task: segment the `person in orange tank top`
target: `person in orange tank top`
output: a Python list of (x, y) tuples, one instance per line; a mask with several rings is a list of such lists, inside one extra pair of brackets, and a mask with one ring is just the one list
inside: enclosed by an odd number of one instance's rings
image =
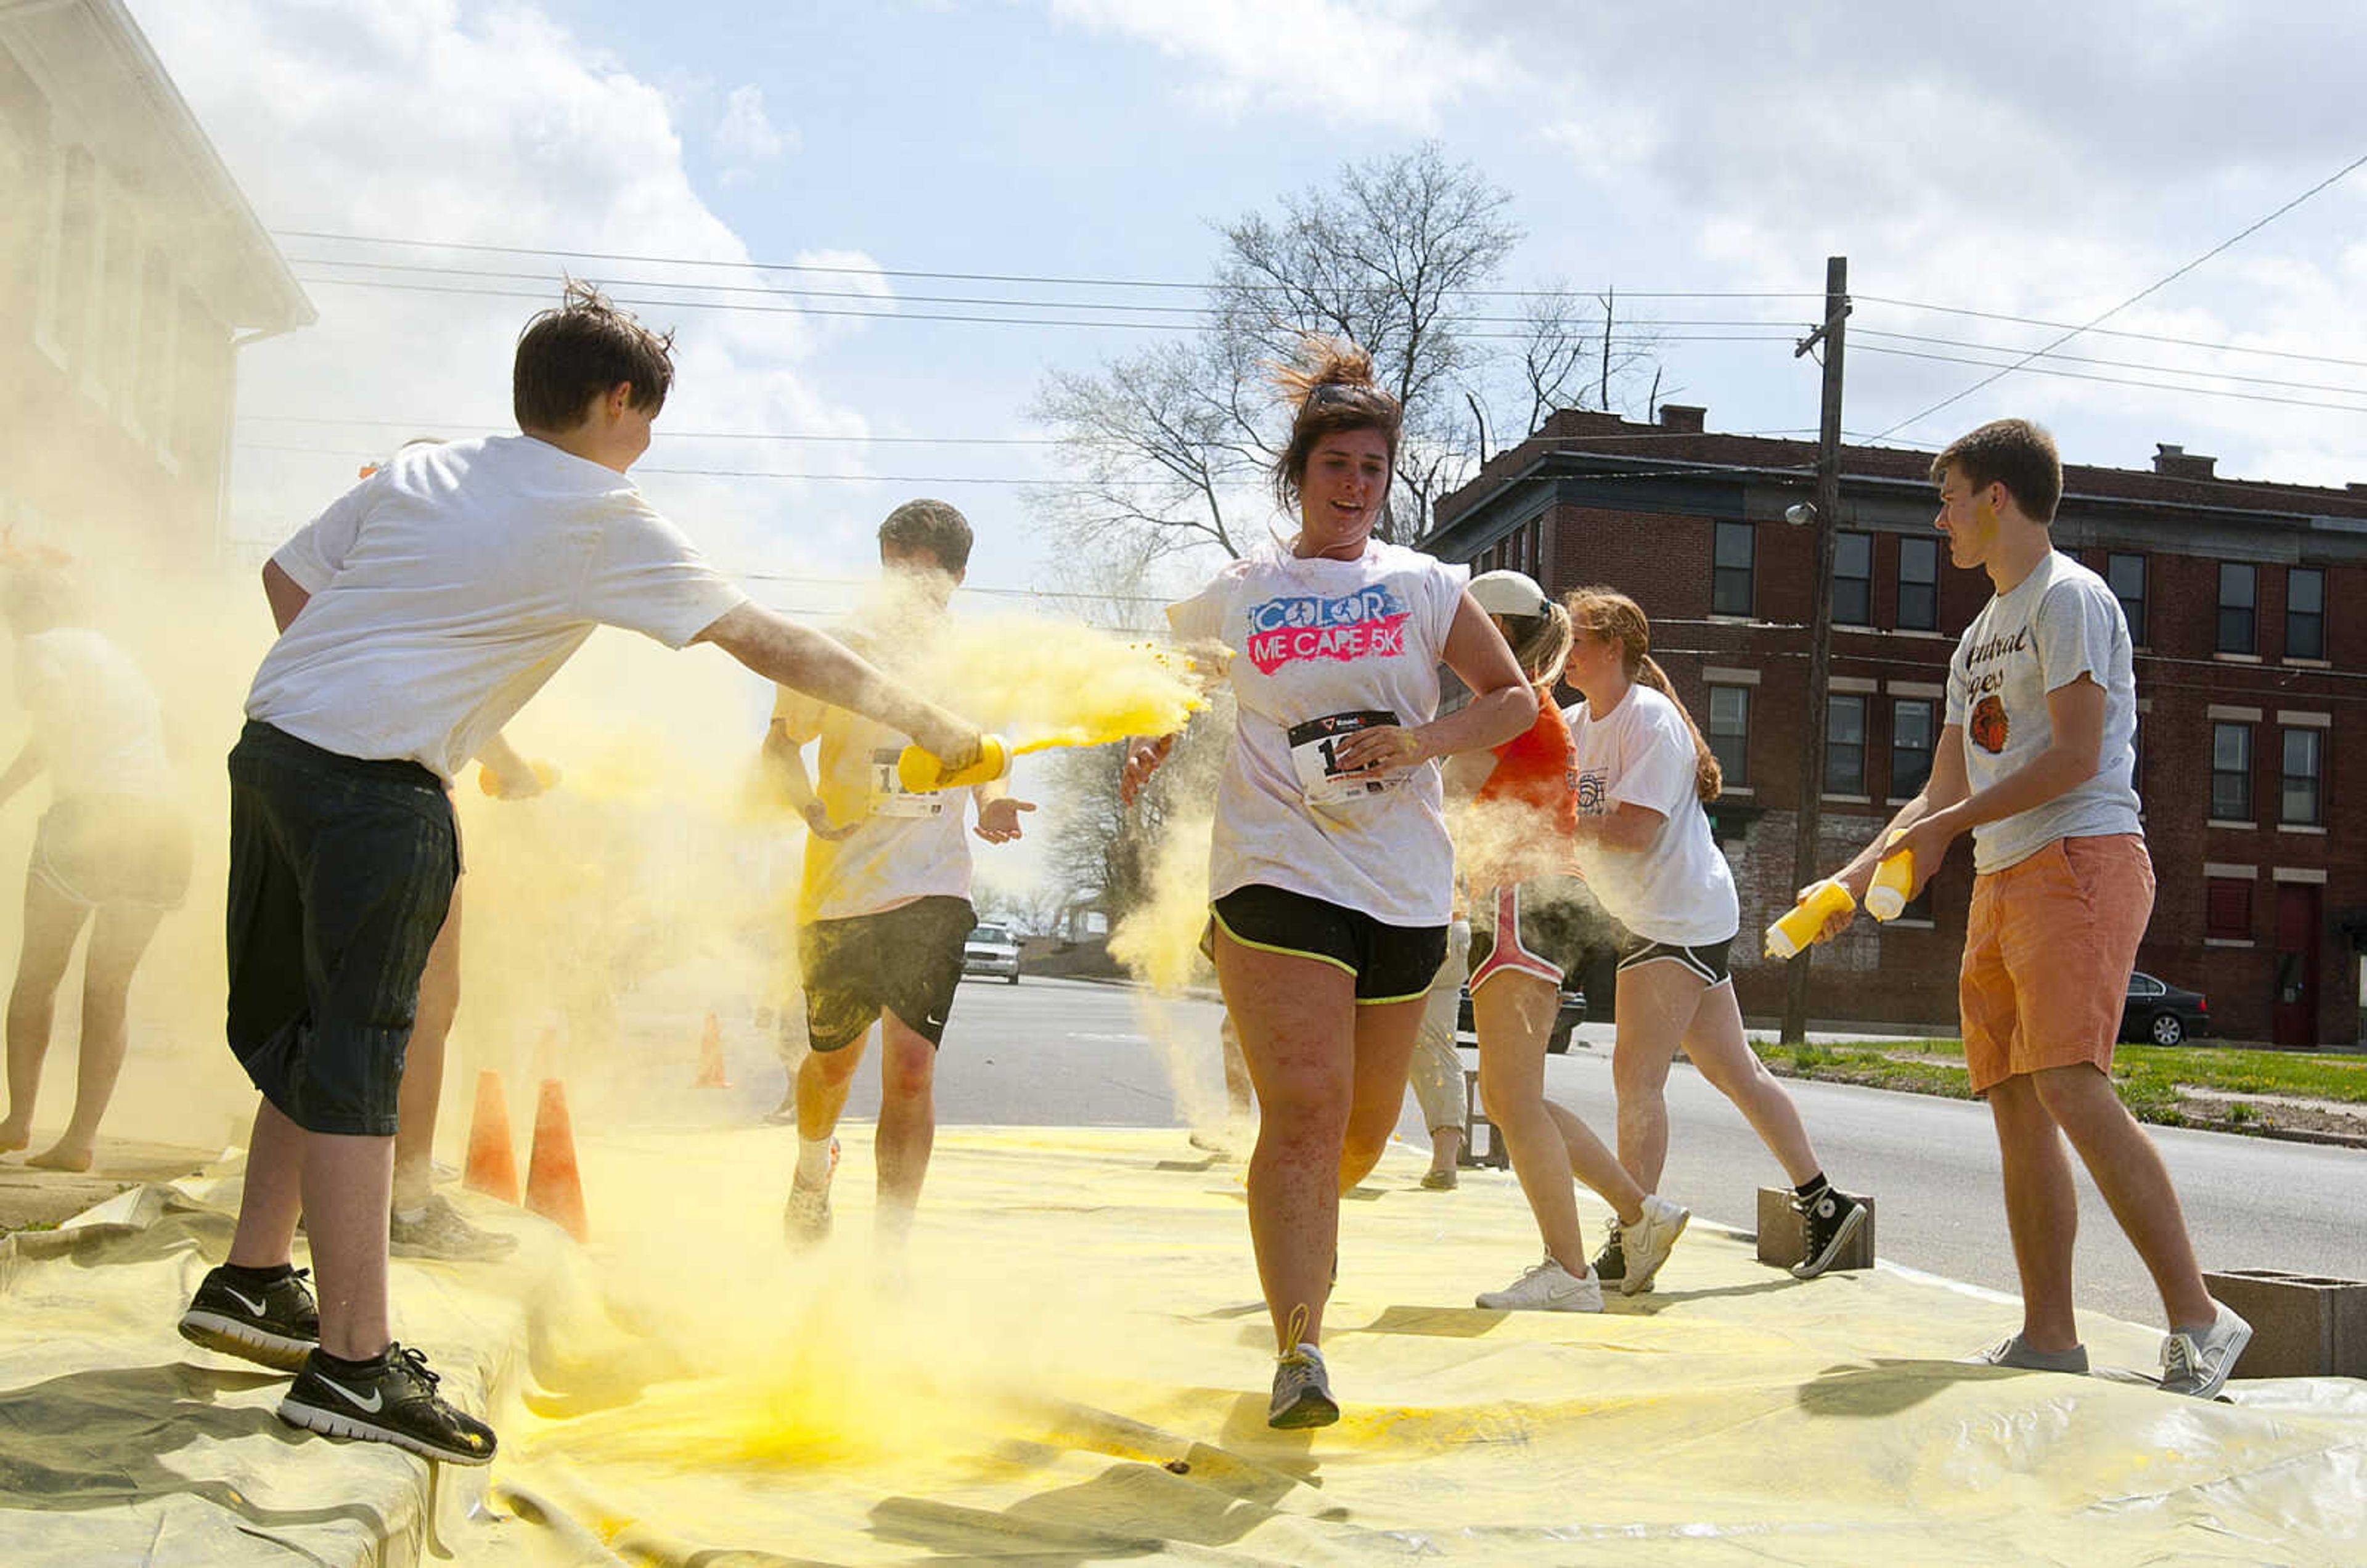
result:
[[(1469, 592), (1496, 622), (1539, 694), (1538, 716), (1527, 731), (1495, 749), (1463, 819), (1457, 845), (1472, 903), (1471, 990), (1474, 1024), (1479, 1039), (1480, 1096), (1502, 1139), (1545, 1243), (1545, 1258), (1508, 1286), (1476, 1297), (1481, 1309), (1600, 1312), (1604, 1298), (1583, 1246), (1572, 1178), (1582, 1180), (1614, 1207), (1629, 1262), (1620, 1287), (1630, 1295), (1647, 1288), (1690, 1218), (1687, 1210), (1645, 1190), (1575, 1114), (1545, 1096), (1544, 1064), (1564, 980), (1583, 952), (1586, 903), (1571, 846), (1579, 818), (1574, 752), (1569, 723), (1551, 697), (1572, 645), (1569, 614), (1524, 573), (1495, 570), (1473, 580)], [(1458, 783), (1469, 784), (1480, 770), (1457, 768)]]

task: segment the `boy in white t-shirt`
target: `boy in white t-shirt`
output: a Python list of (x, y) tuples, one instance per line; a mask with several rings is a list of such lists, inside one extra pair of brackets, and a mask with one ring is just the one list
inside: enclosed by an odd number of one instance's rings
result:
[[(792, 1086), (800, 1147), (784, 1222), (790, 1241), (810, 1246), (829, 1235), (836, 1127), (875, 1020), (882, 1039), (882, 1100), (876, 1141), (879, 1235), (893, 1246), (908, 1235), (934, 1145), (934, 1062), (962, 974), (966, 940), (977, 920), (968, 898), (971, 873), (963, 797), (975, 798), (978, 836), (992, 844), (1016, 840), (1028, 803), (1013, 798), (1002, 780), (959, 790), (912, 793), (898, 781), (897, 760), (909, 737), (890, 726), (784, 687), (764, 742), (764, 757), (809, 829), (797, 920), (810, 1047)], [(926, 659), (951, 594), (964, 576), (973, 537), (964, 515), (943, 501), (912, 500), (891, 511), (878, 533), (886, 594), (847, 642), (895, 671)], [(804, 768), (802, 747), (818, 740), (819, 791)]]
[[(1961, 832), (1973, 832), (1976, 874), (1959, 979), (1964, 1043), (1972, 1092), (1988, 1100), (1999, 1145), (2008, 1224), (2023, 1290), (2024, 1326), (1976, 1359), (2030, 1370), (2085, 1372), (2070, 1289), (2078, 1199), (2061, 1142), (2067, 1135), (2157, 1283), (2171, 1329), (2163, 1348), (2165, 1390), (2208, 1398), (2217, 1394), (2252, 1333), (2248, 1323), (2207, 1294), (2168, 1171), (2152, 1142), (2118, 1099), (2109, 1075), (2128, 978), (2153, 906), (2155, 884), (2132, 784), (2136, 711), (2131, 638), (2116, 596), (2098, 575), (2054, 549), (2050, 528), (2063, 484), (2053, 438), (2034, 424), (2012, 418), (1986, 424), (1950, 446), (1931, 465), (1953, 563), (1987, 571), (1997, 592), (1964, 633), (1950, 667), (1947, 715), (1926, 787), (1838, 875), (1863, 900), (1892, 829), (1912, 859), (1919, 891)], [(1850, 923), (1840, 915), (1821, 934), (1828, 938)]]
[[(206, 1276), (178, 1326), (193, 1343), (299, 1373), (278, 1413), (293, 1426), (394, 1444), (431, 1458), (481, 1465), (495, 1451), (492, 1429), (443, 1399), (421, 1353), (390, 1342), (388, 1223), (400, 1072), (429, 948), (446, 915), (459, 863), (447, 784), (601, 623), (632, 628), (674, 647), (711, 641), (761, 674), (895, 722), (956, 762), (976, 757), (977, 731), (916, 697), (831, 639), (749, 603), (624, 478), (644, 451), (673, 377), (670, 344), (579, 284), (561, 307), (534, 318), (516, 347), (513, 399), (522, 435), (413, 448), (334, 503), (286, 547), (325, 569), (311, 592), (278, 566), (265, 567), (264, 587), (282, 630), (249, 691), (246, 728), (232, 755), (228, 1041), (262, 1094), (230, 1258)], [(289, 1256), (300, 1213), (322, 1284), (318, 1306)]]

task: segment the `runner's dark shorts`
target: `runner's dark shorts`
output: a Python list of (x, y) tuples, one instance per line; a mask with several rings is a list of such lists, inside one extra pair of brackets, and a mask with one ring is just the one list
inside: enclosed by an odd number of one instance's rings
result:
[(1498, 886), (1471, 903), (1470, 987), (1474, 990), (1499, 973), (1510, 970), (1529, 975), (1558, 986), (1583, 963), (1587, 943), (1589, 910), (1584, 886), (1575, 876), (1555, 876)]
[(357, 760), (319, 749), (261, 722), (250, 721), (230, 756), (231, 843), (226, 932), (229, 965), (228, 1042), (248, 1075), (269, 1102), (307, 1132), (386, 1137), (396, 1132), (398, 1089), (427, 954), (447, 914), (458, 873), (457, 840), (449, 798), (436, 774), (413, 761)]
[(1703, 980), (1710, 987), (1730, 982), (1729, 953), (1733, 937), (1716, 942), (1689, 946), (1647, 941), (1629, 932), (1616, 966), (1620, 973), (1654, 961), (1678, 962)]
[(1354, 998), (1359, 1006), (1416, 1000), (1425, 996), (1446, 952), (1447, 926), (1407, 927), (1385, 924), (1366, 913), (1270, 886), (1251, 884), (1219, 897), (1212, 906), (1214, 919), (1229, 938), (1241, 945), (1329, 963), (1355, 978)]
[(934, 1045), (939, 1045), (962, 975), (965, 942), (978, 920), (970, 902), (958, 897), (931, 896), (878, 913), (810, 923), (799, 929), (798, 946), (810, 1049), (826, 1054), (859, 1042), (883, 1010)]
[(176, 803), (142, 796), (105, 794), (69, 795), (54, 803), (40, 819), (28, 862), (30, 875), (64, 898), (90, 908), (126, 905), (155, 909), (176, 909), (186, 898), (192, 874), (192, 835), (187, 816)]

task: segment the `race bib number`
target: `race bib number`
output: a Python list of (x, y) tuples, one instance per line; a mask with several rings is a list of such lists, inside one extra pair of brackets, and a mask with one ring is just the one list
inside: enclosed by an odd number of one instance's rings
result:
[(872, 750), (870, 765), (871, 785), (868, 803), (869, 814), (875, 817), (917, 818), (940, 817), (946, 808), (943, 792), (914, 792), (904, 789), (898, 774), (899, 749), (884, 748)]
[(1365, 774), (1342, 775), (1337, 749), (1356, 732), (1376, 727), (1397, 725), (1398, 716), (1388, 711), (1362, 711), (1330, 715), (1296, 725), (1287, 731), (1294, 767), (1307, 802), (1317, 807), (1343, 805), (1387, 792), (1405, 778), (1405, 769), (1378, 775)]

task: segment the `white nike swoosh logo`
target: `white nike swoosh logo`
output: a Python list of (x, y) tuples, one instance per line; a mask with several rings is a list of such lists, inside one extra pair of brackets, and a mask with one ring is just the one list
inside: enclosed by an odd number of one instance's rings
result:
[(225, 1284), (223, 1288), (236, 1301), (250, 1313), (257, 1316), (264, 1315), (266, 1309), (266, 1303), (261, 1300), (248, 1298), (234, 1288)]
[(325, 1376), (322, 1376), (317, 1380), (363, 1412), (377, 1413), (381, 1409), (383, 1402), (382, 1392), (374, 1389), (367, 1399)]

